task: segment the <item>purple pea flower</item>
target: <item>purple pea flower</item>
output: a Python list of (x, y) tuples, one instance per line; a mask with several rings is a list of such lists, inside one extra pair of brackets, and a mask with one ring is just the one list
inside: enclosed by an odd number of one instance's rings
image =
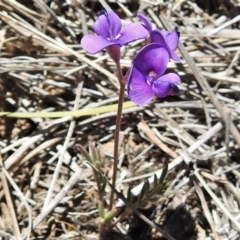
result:
[(166, 48), (171, 58), (176, 61), (180, 61), (180, 57), (176, 54), (174, 52), (177, 48), (179, 43), (179, 39), (180, 33), (176, 31), (171, 32), (163, 30), (161, 31), (157, 29), (153, 30), (152, 29), (152, 25), (149, 19), (144, 15), (140, 13), (137, 14), (137, 15), (143, 23), (143, 25), (149, 33), (151, 42), (152, 43), (156, 42), (157, 43)]
[(135, 103), (139, 105), (144, 105), (151, 101), (155, 96), (162, 98), (166, 97), (168, 95), (175, 95), (180, 93), (179, 89), (176, 84), (181, 80), (178, 75), (174, 73), (170, 73), (163, 75), (167, 67), (169, 60), (169, 54), (167, 50), (159, 44), (155, 43), (151, 43), (146, 46), (138, 53), (136, 55), (133, 61), (127, 84), (127, 89), (129, 98)]
[(137, 13), (138, 18), (140, 18), (140, 19), (143, 23), (143, 25), (149, 33), (149, 35), (152, 31), (152, 24), (150, 20), (145, 15), (141, 13)]
[[(139, 23), (134, 23), (130, 24), (123, 28), (122, 29), (121, 19), (112, 11), (103, 11), (103, 13), (99, 16), (94, 24), (93, 28), (96, 34), (92, 34), (86, 35), (81, 39), (81, 44), (84, 50), (92, 54), (94, 54), (106, 48), (110, 53), (110, 57), (113, 51), (114, 59), (115, 60), (120, 60), (120, 47), (129, 43), (136, 40), (144, 38), (149, 34), (144, 27)], [(114, 52), (118, 52), (117, 54)]]

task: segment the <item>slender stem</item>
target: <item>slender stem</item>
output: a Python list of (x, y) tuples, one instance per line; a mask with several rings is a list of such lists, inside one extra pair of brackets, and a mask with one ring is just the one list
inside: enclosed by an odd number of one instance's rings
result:
[(101, 182), (99, 181), (101, 181), (98, 175), (97, 176), (98, 173), (93, 169), (94, 178), (97, 185), (98, 194), (99, 196), (99, 201), (102, 205), (103, 206), (104, 206), (104, 202), (101, 190)]
[[(114, 63), (116, 63), (117, 72), (117, 76), (120, 84), (120, 89), (119, 96), (117, 113), (116, 120), (116, 125), (114, 139), (114, 157), (113, 170), (112, 183), (114, 189), (115, 187), (117, 173), (118, 159), (119, 137), (120, 129), (121, 125), (121, 121), (122, 109), (124, 98), (125, 86), (126, 84), (123, 78), (122, 70), (121, 69), (120, 63), (119, 61)], [(113, 204), (114, 194), (114, 190), (112, 189), (111, 191), (109, 207), (109, 210), (112, 210)]]
[[(97, 184), (98, 193), (99, 197), (98, 204), (100, 204), (100, 206), (98, 206), (99, 215), (101, 218), (100, 209), (100, 208), (104, 208), (104, 201), (103, 196), (101, 191), (101, 187), (100, 178), (97, 174), (97, 173), (93, 168), (93, 170), (95, 181)], [(100, 237), (104, 236), (106, 228), (105, 230), (105, 223), (101, 223), (99, 226), (99, 233)]]
[(111, 227), (112, 230), (117, 224), (128, 216), (132, 211), (128, 208), (126, 208), (126, 210), (112, 223), (110, 227)]

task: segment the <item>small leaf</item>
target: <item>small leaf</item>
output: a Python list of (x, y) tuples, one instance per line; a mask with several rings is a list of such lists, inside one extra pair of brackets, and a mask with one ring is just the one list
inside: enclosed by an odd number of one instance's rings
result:
[(116, 209), (114, 209), (110, 211), (106, 213), (105, 212), (104, 218), (105, 222), (109, 222), (110, 221), (115, 217), (118, 212)]
[(100, 170), (96, 168), (97, 167), (92, 164), (94, 163), (88, 162), (86, 163), (89, 164), (92, 168), (92, 169), (101, 175), (101, 174)]
[(76, 146), (79, 151), (86, 159), (87, 160), (90, 162), (92, 162), (92, 158), (91, 157), (84, 147), (82, 145), (78, 144)]
[(145, 193), (145, 184), (144, 184), (138, 197), (137, 202), (139, 205), (144, 197)]
[(154, 174), (153, 188), (153, 192), (154, 190), (155, 192), (158, 187), (158, 180), (156, 174)]
[(130, 202), (132, 202), (132, 198), (133, 196), (132, 195), (131, 188), (128, 188), (127, 196), (127, 200)]
[[(14, 118), (51, 118), (70, 117), (78, 117), (83, 116), (94, 115), (116, 111), (118, 107), (118, 104), (114, 104), (110, 105), (104, 106), (88, 109), (84, 109), (73, 111), (68, 111), (48, 112), (0, 112), (0, 117), (5, 116), (3, 117)], [(123, 103), (123, 109), (124, 109), (136, 106), (135, 105), (132, 101), (128, 101)]]
[(97, 158), (99, 163), (102, 168), (103, 165), (103, 157), (99, 149), (100, 148), (96, 148), (96, 158)]
[(145, 191), (144, 192), (146, 197), (149, 195), (150, 187), (149, 181), (147, 179), (146, 182), (144, 184), (144, 189)]
[(168, 170), (168, 163), (166, 160), (164, 163), (164, 168), (163, 166), (161, 177), (159, 179), (159, 184), (162, 184), (167, 174)]
[(104, 218), (105, 212), (104, 208), (101, 202), (99, 202), (98, 206), (99, 216), (102, 218)]
[(101, 183), (102, 181), (101, 189), (101, 193), (104, 193), (105, 192), (106, 184), (108, 184), (104, 181), (101, 180), (104, 180), (100, 175)]
[(96, 149), (95, 148), (94, 143), (91, 143), (90, 141), (89, 146), (89, 151), (92, 158), (93, 163), (96, 165), (97, 159)]

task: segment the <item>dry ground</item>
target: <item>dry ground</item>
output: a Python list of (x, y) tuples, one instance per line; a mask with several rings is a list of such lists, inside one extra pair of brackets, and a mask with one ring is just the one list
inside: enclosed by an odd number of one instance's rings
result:
[[(153, 202), (148, 204), (140, 211), (177, 240), (204, 239), (240, 239), (240, 182), (239, 159), (240, 136), (239, 132), (240, 94), (240, 4), (238, 0), (159, 1), (155, 0), (130, 1), (124, 0), (115, 1), (47, 0), (1, 0), (0, 5), (0, 46), (1, 50), (0, 67), (0, 104), (1, 112), (7, 111), (20, 113), (33, 112), (51, 113), (57, 111), (71, 111), (115, 104), (118, 96), (118, 87), (114, 71), (114, 65), (105, 52), (92, 56), (83, 51), (79, 43), (82, 36), (91, 31), (94, 20), (101, 9), (111, 7), (124, 19), (124, 24), (137, 20), (136, 11), (144, 12), (158, 28), (177, 29), (181, 34), (181, 42), (178, 52), (183, 57), (180, 63), (171, 62), (169, 69), (181, 75), (181, 95), (157, 100), (145, 107), (134, 106), (124, 109), (121, 140), (120, 166), (117, 189), (125, 193), (129, 187), (133, 188), (162, 169), (164, 160), (169, 162), (166, 191)], [(69, 239), (98, 239), (97, 193), (92, 171), (76, 148), (76, 143), (87, 147), (89, 141), (94, 141), (105, 155), (105, 170), (110, 178), (111, 174), (114, 128), (116, 111), (72, 118), (71, 116), (53, 118), (41, 115), (25, 117), (18, 115), (14, 118), (8, 113), (0, 118), (1, 175), (0, 190), (0, 239)], [(163, 239), (160, 233), (132, 215), (117, 226), (117, 231), (122, 233), (118, 239), (144, 240), (149, 239)], [(122, 66), (126, 72), (136, 51), (142, 46), (142, 41), (126, 46), (123, 50)]]

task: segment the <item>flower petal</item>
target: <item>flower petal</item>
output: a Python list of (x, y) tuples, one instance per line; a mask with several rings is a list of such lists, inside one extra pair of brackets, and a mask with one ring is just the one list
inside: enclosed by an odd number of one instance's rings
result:
[(180, 91), (177, 85), (173, 84), (171, 84), (171, 89), (169, 93), (169, 95), (174, 96), (175, 95), (179, 95), (180, 93)]
[(165, 36), (166, 40), (166, 41), (170, 49), (174, 51), (177, 49), (179, 43), (179, 39), (180, 33), (176, 31), (172, 32), (170, 32)]
[(109, 20), (111, 24), (112, 37), (115, 38), (116, 38), (116, 37), (119, 33), (122, 27), (121, 19), (118, 16), (115, 12), (111, 11), (107, 11), (108, 13)]
[(171, 84), (167, 82), (157, 81), (155, 81), (152, 86), (152, 89), (156, 96), (160, 97), (158, 98), (163, 98), (167, 96), (171, 90)]
[(128, 95), (131, 100), (135, 103), (139, 105), (144, 105), (151, 101), (153, 99), (154, 95), (154, 94), (151, 88), (147, 83), (145, 79), (145, 76), (135, 68), (133, 67), (132, 67), (128, 80), (127, 87)]
[(164, 30), (159, 30), (164, 38), (166, 38), (166, 36), (171, 32)]
[(134, 67), (135, 67), (141, 72), (148, 75), (153, 71), (156, 75), (161, 76), (165, 71), (167, 67), (167, 65), (169, 61), (169, 55), (166, 49), (160, 45), (156, 43), (151, 43), (146, 46), (139, 51), (136, 55), (133, 61)]
[(121, 21), (117, 14), (116, 14), (112, 11), (104, 11), (97, 19), (93, 27), (94, 30), (97, 35), (102, 36), (109, 39), (115, 39), (117, 35), (118, 35), (120, 31), (122, 26)]
[(168, 52), (170, 53), (170, 57), (175, 61), (180, 61), (181, 59), (178, 55), (171, 50)]
[(104, 38), (105, 37), (90, 34), (83, 36), (83, 37), (81, 41), (81, 45), (84, 50), (92, 54), (94, 54), (98, 52), (111, 45), (113, 45), (118, 44), (113, 42), (112, 42)]
[(151, 41), (153, 43), (157, 43), (161, 45), (163, 47), (167, 49), (168, 49), (168, 47), (166, 43), (165, 39), (162, 32), (160, 30), (156, 29), (157, 30), (153, 30), (150, 35)]
[[(174, 52), (175, 48), (174, 50), (169, 47), (167, 38), (168, 36), (167, 34), (165, 39), (164, 36), (166, 33), (166, 31), (162, 32), (162, 31), (155, 29), (157, 30), (153, 30), (150, 35), (151, 39), (152, 42), (160, 44), (162, 47), (166, 48), (170, 56), (173, 60), (178, 61), (180, 60), (180, 57), (176, 54)], [(173, 43), (170, 42), (171, 46), (175, 46), (174, 45), (173, 37), (171, 35), (170, 39)], [(171, 39), (172, 37), (172, 41)]]
[(176, 84), (177, 83), (180, 81), (180, 77), (177, 74), (173, 73), (169, 73), (162, 76), (155, 81), (154, 81), (152, 85), (152, 89), (157, 96), (161, 98), (165, 97), (168, 95), (176, 95), (180, 93), (180, 91)]
[(158, 78), (158, 80), (165, 81), (170, 83), (175, 84), (179, 82), (180, 82), (181, 79), (180, 79), (179, 75), (178, 75), (174, 73), (169, 73), (162, 76), (163, 77)]
[(144, 23), (144, 27), (146, 28), (149, 33), (151, 33), (152, 29), (152, 25), (150, 20), (145, 15), (141, 13), (137, 13), (138, 18), (140, 18), (140, 20)]
[(131, 42), (136, 40), (145, 38), (148, 34), (147, 30), (144, 28), (142, 24), (138, 23), (132, 23), (123, 28), (120, 33), (120, 37), (117, 39), (120, 41), (121, 45), (124, 45)]

